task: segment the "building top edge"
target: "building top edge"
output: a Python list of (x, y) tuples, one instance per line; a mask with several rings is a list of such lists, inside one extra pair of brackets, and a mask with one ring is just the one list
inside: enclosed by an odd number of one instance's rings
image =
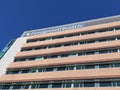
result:
[(95, 19), (91, 20), (84, 21), (73, 23), (62, 25), (56, 26), (45, 28), (32, 30), (26, 31), (20, 36), (22, 37), (26, 37), (35, 35), (49, 33), (61, 31), (65, 30), (69, 30), (72, 29), (85, 27), (90, 26), (101, 24), (107, 23), (120, 21), (120, 15), (115, 15), (117, 16), (112, 16), (108, 17)]

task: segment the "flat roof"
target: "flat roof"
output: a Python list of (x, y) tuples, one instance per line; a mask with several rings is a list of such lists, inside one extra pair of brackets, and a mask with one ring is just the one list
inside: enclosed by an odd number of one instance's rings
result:
[(40, 29), (30, 30), (23, 32), (24, 33), (20, 36), (22, 37), (26, 37), (35, 35), (49, 33), (61, 31), (66, 30), (71, 30), (72, 29), (85, 27), (95, 25), (107, 23), (113, 22), (120, 21), (120, 15), (115, 15), (117, 16), (112, 16), (103, 18), (95, 19), (84, 21), (73, 23), (67, 24), (56, 26), (45, 28)]

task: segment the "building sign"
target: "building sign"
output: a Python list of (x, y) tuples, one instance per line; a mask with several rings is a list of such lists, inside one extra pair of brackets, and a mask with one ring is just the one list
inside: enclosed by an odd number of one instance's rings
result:
[(85, 26), (82, 24), (72, 24), (70, 25), (64, 25), (53, 27), (42, 29), (35, 30), (29, 31), (24, 32), (22, 36), (23, 37), (35, 35), (48, 33), (61, 31), (66, 30), (74, 29), (77, 28), (81, 28)]

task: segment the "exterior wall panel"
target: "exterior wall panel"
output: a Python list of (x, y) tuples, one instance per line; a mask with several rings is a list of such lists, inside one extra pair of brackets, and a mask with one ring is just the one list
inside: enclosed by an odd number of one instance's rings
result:
[(104, 42), (98, 43), (86, 44), (82, 45), (68, 46), (66, 47), (54, 48), (42, 50), (38, 50), (30, 51), (21, 52), (17, 53), (18, 54), (14, 57), (17, 58), (30, 57), (34, 56), (47, 55), (57, 54), (71, 52), (77, 51), (81, 51), (96, 50), (100, 49), (109, 48), (120, 47), (120, 40), (116, 41)]
[(50, 72), (37, 73), (27, 74), (21, 74), (17, 75), (19, 74), (9, 75), (4, 75), (0, 77), (0, 83), (11, 82), (25, 82), (29, 81), (27, 82), (32, 81), (44, 81), (59, 80), (65, 80), (80, 79), (89, 79), (104, 78), (116, 78), (120, 77), (120, 68), (109, 68), (105, 69), (96, 69), (82, 70), (66, 71)]
[(66, 43), (75, 42), (80, 41), (78, 42), (82, 41), (96, 39), (104, 38), (111, 37), (120, 36), (120, 31), (109, 31), (111, 32), (106, 32), (102, 33), (92, 34), (88, 35), (78, 36), (66, 38), (56, 39), (55, 40), (41, 41), (37, 42), (27, 43), (22, 46), (23, 49), (26, 48), (36, 47), (45, 46), (58, 44), (62, 44)]
[(8, 68), (9, 69), (24, 68), (32, 67), (43, 66), (52, 66), (61, 65), (74, 64), (87, 63), (98, 62), (113, 61), (119, 61), (120, 59), (120, 53), (109, 53), (111, 54), (106, 54), (96, 55), (82, 56), (71, 57), (63, 58), (49, 59), (37, 61), (32, 61), (18, 62), (14, 62), (9, 65)]
[(43, 34), (31, 36), (27, 39), (30, 40), (32, 40), (42, 38), (54, 36), (64, 35), (69, 34), (76, 33), (89, 31), (93, 31), (97, 29), (111, 28), (112, 27), (120, 26), (120, 22), (118, 21), (119, 22), (114, 22), (110, 23), (102, 24), (91, 26), (81, 28), (77, 29), (71, 30), (68, 31), (68, 30), (57, 32), (50, 33), (46, 34)]

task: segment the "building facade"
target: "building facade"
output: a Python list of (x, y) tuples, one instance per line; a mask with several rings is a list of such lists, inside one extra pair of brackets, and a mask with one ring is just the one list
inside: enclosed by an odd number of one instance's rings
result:
[(41, 29), (26, 31), (22, 34), (23, 35), (12, 42), (6, 52), (1, 58), (0, 63), (0, 90), (8, 89), (9, 90), (17, 89), (24, 90), (22, 89), (51, 90), (120, 90), (120, 15), (115, 16), (80, 22), (69, 24), (53, 27)]

